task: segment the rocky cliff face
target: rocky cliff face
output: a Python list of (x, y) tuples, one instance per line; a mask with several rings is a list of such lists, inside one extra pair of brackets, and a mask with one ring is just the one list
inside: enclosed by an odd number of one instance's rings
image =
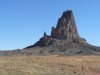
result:
[(52, 54), (63, 55), (92, 55), (90, 54), (95, 55), (100, 55), (100, 47), (97, 47), (92, 45), (88, 43), (87, 43), (85, 39), (80, 37), (78, 33), (78, 32), (75, 21), (73, 13), (71, 10), (68, 10), (64, 12), (63, 13), (61, 17), (61, 18), (58, 19), (58, 23), (57, 23), (56, 27), (52, 27), (51, 34), (52, 35), (47, 35), (45, 31), (44, 34), (42, 38), (40, 38), (40, 40), (33, 45), (27, 47), (21, 52), (20, 53), (28, 55), (32, 54), (35, 55), (48, 55)]
[(19, 55), (48, 55), (52, 54), (63, 55), (92, 55), (90, 54), (95, 55), (100, 55), (100, 47), (97, 47), (92, 45), (88, 43), (87, 43), (85, 39), (80, 37), (78, 33), (75, 21), (73, 14), (74, 13), (70, 10), (66, 10), (68, 11), (63, 12), (62, 16), (59, 19), (57, 24), (56, 27), (52, 27), (51, 34), (52, 35), (47, 35), (45, 31), (44, 34), (42, 38), (33, 45), (32, 45), (20, 50), (18, 49), (19, 50), (7, 51), (2, 51), (0, 52), (0, 56), (12, 56), (16, 55), (14, 56)]
[(69, 42), (67, 41), (73, 42), (79, 44), (87, 43), (86, 42), (86, 40), (82, 38), (81, 39), (78, 33), (75, 21), (73, 13), (71, 10), (66, 10), (68, 11), (63, 12), (62, 17), (61, 15), (61, 19), (60, 17), (56, 26), (56, 28), (52, 27), (51, 34), (50, 36), (45, 33), (47, 32), (44, 32), (44, 36), (37, 42), (33, 45), (28, 47), (27, 48), (39, 46), (46, 46), (51, 45), (57, 43), (55, 44), (60, 44), (62, 42)]
[(100, 55), (100, 47), (97, 47), (92, 45), (88, 43), (87, 43), (85, 39), (80, 37), (78, 33), (78, 32), (75, 21), (73, 13), (71, 10), (66, 10), (68, 11), (63, 12), (62, 16), (59, 19), (57, 24), (56, 27), (52, 27), (51, 34), (52, 35), (47, 35), (45, 31), (44, 34), (42, 38), (33, 45), (32, 45), (20, 50), (8, 51), (6, 51), (0, 52), (1, 57), (2, 56), (6, 56), (21, 55), (48, 55), (52, 54), (63, 55), (61, 54), (66, 55), (92, 55), (90, 54), (95, 55)]
[(68, 39), (78, 38), (79, 38), (79, 37), (76, 25), (73, 14), (71, 10), (69, 10), (65, 12), (64, 11), (62, 17), (59, 19), (57, 24), (56, 28), (52, 27), (51, 37), (52, 36), (54, 38), (62, 40), (66, 39), (70, 40)]

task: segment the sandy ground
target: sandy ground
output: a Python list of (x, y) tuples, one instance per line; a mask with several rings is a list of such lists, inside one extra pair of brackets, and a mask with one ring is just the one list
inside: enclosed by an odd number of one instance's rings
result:
[(63, 56), (54, 55), (50, 56), (27, 56), (11, 57), (0, 57), (0, 75), (100, 75), (100, 56)]

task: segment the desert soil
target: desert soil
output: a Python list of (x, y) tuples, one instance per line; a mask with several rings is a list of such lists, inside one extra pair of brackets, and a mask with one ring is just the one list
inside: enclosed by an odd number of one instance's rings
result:
[(25, 56), (9, 57), (0, 57), (0, 75), (100, 75), (100, 56), (63, 56), (54, 55), (50, 56)]

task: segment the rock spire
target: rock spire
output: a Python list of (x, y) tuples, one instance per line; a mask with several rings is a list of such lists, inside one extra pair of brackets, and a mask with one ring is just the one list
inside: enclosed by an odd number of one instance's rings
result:
[(46, 46), (51, 45), (57, 43), (55, 44), (60, 44), (61, 41), (66, 42), (70, 42), (68, 41), (79, 44), (86, 43), (86, 40), (82, 38), (81, 39), (78, 33), (75, 21), (74, 16), (72, 10), (68, 10), (64, 12), (63, 13), (61, 17), (61, 18), (58, 19), (58, 23), (57, 23), (56, 27), (52, 27), (51, 34), (50, 36), (45, 33), (47, 32), (44, 32), (44, 36), (41, 38), (40, 39), (40, 40), (33, 45), (31, 46), (28, 47), (30, 48), (31, 47), (42, 46)]
[(67, 12), (63, 12), (63, 14), (61, 18), (59, 18), (56, 28), (52, 27), (51, 36), (51, 37), (62, 40), (67, 39), (78, 38), (79, 37), (76, 25), (73, 14), (74, 13), (70, 10), (65, 11)]

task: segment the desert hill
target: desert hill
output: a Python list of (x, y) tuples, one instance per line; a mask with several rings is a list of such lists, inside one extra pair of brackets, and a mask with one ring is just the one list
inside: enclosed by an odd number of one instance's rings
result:
[(33, 45), (27, 47), (23, 49), (19, 49), (11, 51), (2, 51), (0, 52), (0, 56), (3, 56), (1, 55), (5, 56), (20, 55), (50, 55), (54, 54), (65, 55), (100, 55), (100, 47), (97, 47), (90, 44), (86, 41), (87, 40), (81, 37), (80, 36), (78, 32), (76, 24), (72, 10), (68, 10), (64, 12), (63, 13), (61, 17), (61, 18), (58, 19), (58, 23), (57, 23), (56, 27), (52, 27), (51, 34), (52, 35), (47, 35), (45, 31), (44, 34), (42, 38)]
[(74, 16), (72, 10), (68, 10), (64, 12), (63, 13), (61, 17), (61, 18), (58, 19), (58, 23), (57, 23), (56, 27), (52, 27), (51, 34), (50, 36), (45, 33), (47, 32), (44, 32), (44, 36), (37, 42), (33, 45), (27, 47), (24, 49), (32, 50), (32, 48), (35, 52), (37, 49), (40, 50), (40, 53), (49, 54), (64, 54), (68, 55), (77, 54), (84, 54), (88, 55), (91, 54), (95, 54), (99, 55), (100, 53), (100, 47), (97, 47), (90, 44), (83, 38), (81, 38), (78, 32), (75, 21)]

